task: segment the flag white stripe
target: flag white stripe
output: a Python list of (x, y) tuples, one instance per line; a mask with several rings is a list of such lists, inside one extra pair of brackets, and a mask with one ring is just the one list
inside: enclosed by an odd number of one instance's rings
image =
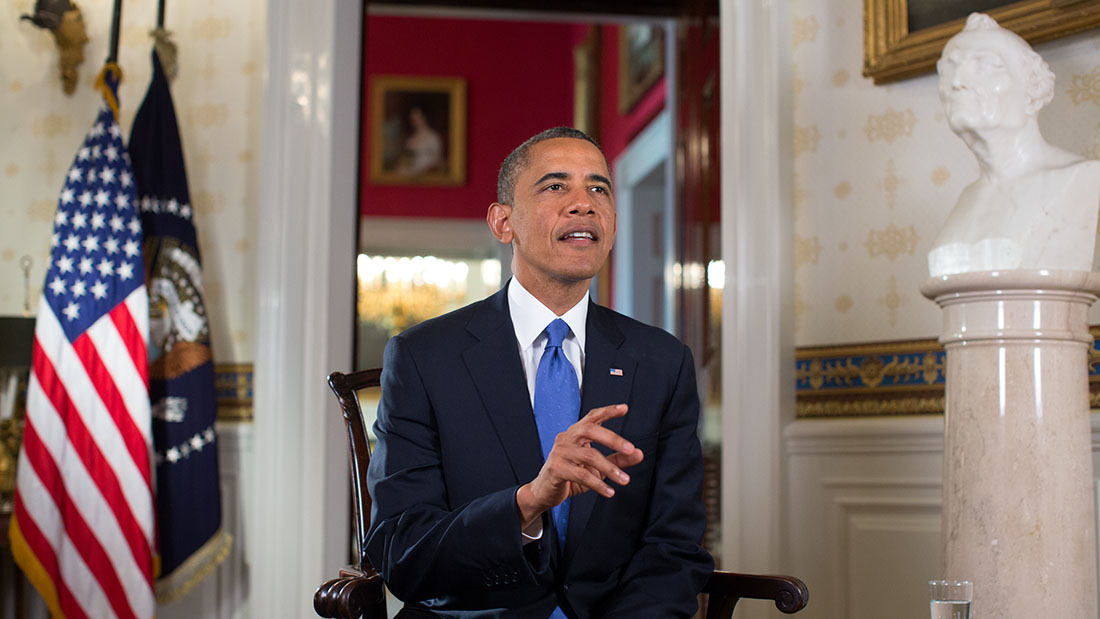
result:
[[(117, 618), (107, 597), (77, 548), (73, 544), (71, 539), (66, 532), (61, 538), (61, 552), (59, 558), (59, 567), (62, 579), (77, 602), (89, 618)], [(80, 586), (73, 586), (76, 582)]]
[(129, 603), (138, 617), (152, 616), (152, 592), (140, 567), (136, 562), (129, 544), (113, 511), (100, 492), (95, 480), (89, 473), (75, 448), (69, 441), (66, 427), (36, 380), (33, 386), (34, 390), (28, 392), (28, 408), (34, 411), (33, 424), (39, 437), (60, 471), (64, 485), (64, 490), (95, 536), (112, 565)]
[(124, 302), (128, 307), (140, 334), (142, 338), (142, 343), (143, 347), (147, 348), (149, 337), (149, 315), (148, 296), (146, 286), (142, 285), (131, 293)]
[(151, 445), (151, 409), (144, 378), (140, 374), (120, 333), (109, 316), (104, 316), (91, 326), (85, 333), (91, 339), (104, 365), (109, 371), (122, 398), (130, 418), (141, 433), (144, 441), (147, 445)]
[[(129, 450), (79, 358), (64, 334), (52, 311), (48, 307), (39, 312), (36, 327), (36, 336), (45, 354), (53, 364), (58, 375), (62, 378), (69, 396), (103, 455), (115, 473), (128, 503), (147, 540), (153, 540), (154, 520), (151, 492), (140, 469), (130, 456)], [(99, 320), (110, 322), (110, 318), (106, 316)]]
[[(91, 617), (99, 616), (90, 609), (97, 607), (110, 607), (106, 597), (80, 554), (73, 546), (67, 535), (57, 507), (38, 475), (26, 458), (25, 454), (21, 449), (17, 474), (17, 483), (23, 508), (53, 550), (58, 564), (59, 576), (85, 614)], [(43, 557), (37, 557), (41, 563)]]

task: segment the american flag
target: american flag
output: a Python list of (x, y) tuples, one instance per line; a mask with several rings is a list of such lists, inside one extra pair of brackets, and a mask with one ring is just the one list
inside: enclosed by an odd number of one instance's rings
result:
[(105, 104), (71, 165), (59, 201), (53, 229), (51, 259), (38, 309), (24, 436), (18, 464), (15, 503), (10, 535), (14, 557), (56, 617), (152, 618), (155, 611), (153, 588), (154, 509), (150, 469), (151, 438), (147, 371), (148, 303), (142, 264), (142, 232), (131, 165), (112, 109)]

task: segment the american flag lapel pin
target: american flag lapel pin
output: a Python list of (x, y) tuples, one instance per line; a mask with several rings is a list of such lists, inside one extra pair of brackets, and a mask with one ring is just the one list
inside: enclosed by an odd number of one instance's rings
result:
[(619, 376), (619, 377), (623, 376), (623, 370), (619, 368), (610, 368), (609, 372), (611, 376)]

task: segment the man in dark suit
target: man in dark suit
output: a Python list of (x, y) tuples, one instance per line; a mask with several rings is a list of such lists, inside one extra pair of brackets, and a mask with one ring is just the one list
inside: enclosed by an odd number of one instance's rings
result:
[(386, 349), (376, 432), (378, 439), (367, 482), (374, 501), (366, 551), (394, 594), (408, 603), (400, 616), (564, 618), (569, 617), (689, 617), (696, 611), (696, 597), (713, 568), (713, 560), (700, 544), (704, 530), (701, 451), (697, 435), (699, 403), (691, 350), (668, 334), (590, 302), (589, 282), (606, 260), (615, 236), (615, 212), (611, 174), (602, 152), (587, 135), (569, 128), (555, 128), (536, 135), (514, 151), (501, 166), (497, 201), (488, 208), (487, 222), (497, 240), (513, 245), (513, 277), (503, 290), (484, 300), (416, 326), (393, 338)]

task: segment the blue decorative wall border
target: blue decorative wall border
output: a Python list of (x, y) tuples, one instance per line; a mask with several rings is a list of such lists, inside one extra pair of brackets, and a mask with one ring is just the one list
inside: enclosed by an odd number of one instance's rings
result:
[[(837, 346), (798, 348), (795, 355), (796, 413), (798, 418), (924, 414), (942, 414), (944, 410), (946, 352), (936, 339), (882, 342)], [(1089, 378), (1091, 407), (1100, 407), (1100, 345), (1094, 342), (1089, 359)], [(1090, 328), (1095, 340), (1100, 334), (1100, 325)]]
[(219, 421), (249, 422), (253, 420), (253, 364), (215, 364), (215, 387), (217, 406), (217, 417)]

